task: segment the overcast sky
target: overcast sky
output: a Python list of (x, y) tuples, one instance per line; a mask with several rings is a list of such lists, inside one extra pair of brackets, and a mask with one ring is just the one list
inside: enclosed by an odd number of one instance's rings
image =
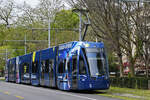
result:
[(15, 2), (19, 3), (20, 4), (24, 2), (25, 1), (26, 1), (27, 4), (29, 4), (34, 7), (39, 3), (39, 0), (15, 0)]
[[(35, 7), (39, 2), (39, 0), (15, 0), (15, 2), (19, 3), (20, 4), (21, 4), (25, 1), (26, 3), (32, 5), (30, 6)], [(66, 7), (69, 8), (70, 8), (69, 5), (64, 1), (66, 0), (62, 0)]]

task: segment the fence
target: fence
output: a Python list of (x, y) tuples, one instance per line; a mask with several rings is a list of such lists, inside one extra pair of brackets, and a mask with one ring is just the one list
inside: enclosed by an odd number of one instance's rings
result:
[(113, 77), (110, 78), (111, 86), (118, 87), (126, 88), (141, 89), (150, 89), (150, 78), (127, 78), (129, 77), (115, 78), (114, 77), (112, 78)]

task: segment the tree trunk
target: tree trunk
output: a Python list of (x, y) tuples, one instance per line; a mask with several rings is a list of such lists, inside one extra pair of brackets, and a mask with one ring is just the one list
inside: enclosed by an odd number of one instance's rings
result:
[(146, 77), (148, 78), (149, 77), (148, 73), (149, 75), (148, 71), (149, 63), (150, 58), (149, 60), (149, 46), (147, 42), (145, 42), (145, 56), (144, 54), (145, 58), (144, 56), (145, 59), (144, 59), (146, 70)]
[(146, 62), (145, 64), (147, 65), (145, 65), (146, 69), (146, 76), (148, 79), (149, 75), (148, 66), (149, 65), (147, 61)]
[(146, 77), (149, 78), (149, 75), (148, 66), (146, 66)]
[(131, 72), (131, 77), (135, 77), (135, 75), (134, 64), (131, 64), (130, 68)]
[(132, 57), (129, 57), (130, 61), (129, 59), (130, 63), (129, 64), (130, 66), (129, 67), (131, 75), (131, 77), (135, 77), (135, 71), (134, 66), (135, 62), (134, 62)]
[(120, 77), (121, 77), (125, 76), (123, 74), (123, 66), (122, 55), (120, 54), (118, 54), (119, 63), (120, 67)]

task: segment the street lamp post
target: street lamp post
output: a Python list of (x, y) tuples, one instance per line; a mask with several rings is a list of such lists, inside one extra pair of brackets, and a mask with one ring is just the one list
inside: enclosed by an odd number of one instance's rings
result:
[(26, 44), (27, 46), (26, 39), (26, 35), (25, 33), (24, 42), (24, 46), (25, 54), (27, 54), (27, 49)]
[(7, 63), (8, 55), (8, 50), (6, 48), (6, 56), (5, 59)]
[(51, 23), (50, 25), (51, 21), (50, 23), (50, 18), (49, 16), (48, 23), (48, 48), (50, 48), (50, 32), (51, 28), (50, 30)]

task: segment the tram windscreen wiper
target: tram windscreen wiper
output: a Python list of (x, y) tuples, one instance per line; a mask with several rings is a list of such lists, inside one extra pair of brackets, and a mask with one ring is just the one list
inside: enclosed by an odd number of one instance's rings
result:
[(103, 55), (103, 52), (105, 51), (101, 50), (103, 48), (86, 48), (86, 54), (88, 62), (90, 73), (91, 76), (100, 76), (105, 75), (105, 67), (106, 69), (105, 63), (105, 59)]

